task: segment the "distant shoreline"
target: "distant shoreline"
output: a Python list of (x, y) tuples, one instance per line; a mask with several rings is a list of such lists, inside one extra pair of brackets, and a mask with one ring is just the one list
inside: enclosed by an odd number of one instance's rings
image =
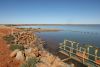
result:
[(95, 26), (99, 25), (100, 25), (100, 24), (0, 24), (0, 25), (11, 26), (79, 26), (77, 25), (84, 26), (89, 26), (87, 25), (91, 26), (93, 26), (97, 25)]
[(63, 31), (63, 30), (56, 28), (51, 28), (53, 29), (47, 28), (19, 28), (17, 29), (28, 30), (36, 32), (52, 32)]

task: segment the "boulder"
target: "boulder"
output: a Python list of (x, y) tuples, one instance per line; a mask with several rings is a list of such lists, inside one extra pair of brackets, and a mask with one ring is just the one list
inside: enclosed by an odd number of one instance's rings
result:
[(56, 57), (51, 54), (47, 53), (46, 56), (41, 57), (41, 59), (40, 60), (45, 63), (50, 64), (52, 64), (55, 58)]
[(26, 51), (25, 52), (26, 60), (29, 58), (33, 57), (37, 57), (39, 54), (36, 48), (35, 49), (33, 48), (29, 48), (24, 50)]
[(36, 47), (32, 49), (32, 53), (34, 53), (38, 58), (39, 55), (39, 51), (37, 47)]
[(10, 55), (11, 58), (15, 57), (17, 53), (19, 50), (20, 49), (17, 49), (13, 51)]
[(48, 53), (46, 56), (47, 59), (50, 64), (53, 63), (54, 59), (55, 61), (55, 56), (53, 56), (53, 55)]
[(51, 67), (51, 66), (45, 63), (40, 63), (36, 64), (36, 67)]
[(25, 49), (25, 55), (29, 55), (32, 51), (32, 48), (27, 48), (29, 49)]
[(23, 51), (18, 51), (16, 55), (15, 59), (20, 61), (24, 61), (25, 58), (23, 53), (21, 52)]
[(46, 51), (39, 51), (39, 54), (42, 56), (40, 57), (45, 57), (47, 53)]
[(32, 52), (36, 52), (39, 51), (37, 47), (34, 47), (32, 50)]
[(51, 67), (67, 67), (65, 63), (61, 61), (57, 56), (53, 62)]

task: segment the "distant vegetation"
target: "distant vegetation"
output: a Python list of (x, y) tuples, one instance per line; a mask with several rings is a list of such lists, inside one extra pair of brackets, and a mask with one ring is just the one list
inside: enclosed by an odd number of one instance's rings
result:
[(6, 26), (16, 26), (16, 24), (3, 24)]

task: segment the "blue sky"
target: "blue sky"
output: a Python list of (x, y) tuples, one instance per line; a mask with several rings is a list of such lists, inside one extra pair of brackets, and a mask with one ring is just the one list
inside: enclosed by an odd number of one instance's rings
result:
[(11, 23), (16, 24), (21, 24), (19, 23), (24, 24), (22, 23), (27, 24), (54, 24), (52, 23), (57, 24), (100, 24), (100, 0), (0, 0), (0, 24), (9, 24), (7, 23), (13, 24)]

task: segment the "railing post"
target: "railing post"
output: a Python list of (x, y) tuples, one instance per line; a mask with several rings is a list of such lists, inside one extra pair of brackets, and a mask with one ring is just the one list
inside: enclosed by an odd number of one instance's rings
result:
[(71, 45), (71, 53), (73, 53), (73, 49), (75, 48), (73, 48), (74, 42), (72, 42)]
[[(71, 57), (71, 47), (69, 45), (69, 57)], [(70, 43), (71, 43), (71, 42), (70, 41)]]
[(95, 62), (97, 59), (98, 48), (96, 48), (95, 53)]
[(60, 43), (59, 49), (62, 50), (63, 48), (63, 43)]
[(83, 56), (83, 63), (84, 65), (86, 54), (86, 49), (84, 47)]
[(77, 50), (78, 52), (78, 47), (79, 43), (77, 43)]
[(66, 40), (64, 40), (64, 46), (66, 44)]
[(65, 46), (66, 48), (66, 41), (65, 39), (63, 43), (64, 45), (63, 44), (64, 50), (66, 50)]
[(80, 53), (82, 48), (82, 47), (80, 47), (79, 50)]
[(64, 50), (66, 50), (66, 44), (64, 44)]
[(88, 46), (87, 50), (88, 54), (88, 60), (92, 60), (89, 58), (90, 53), (89, 55), (90, 47), (94, 47), (92, 46)]
[(70, 50), (70, 58), (73, 51), (72, 47), (73, 49), (73, 43), (74, 42), (70, 41), (71, 45)]
[(87, 58), (89, 61), (89, 48), (91, 47), (88, 47), (87, 50), (88, 57)]

